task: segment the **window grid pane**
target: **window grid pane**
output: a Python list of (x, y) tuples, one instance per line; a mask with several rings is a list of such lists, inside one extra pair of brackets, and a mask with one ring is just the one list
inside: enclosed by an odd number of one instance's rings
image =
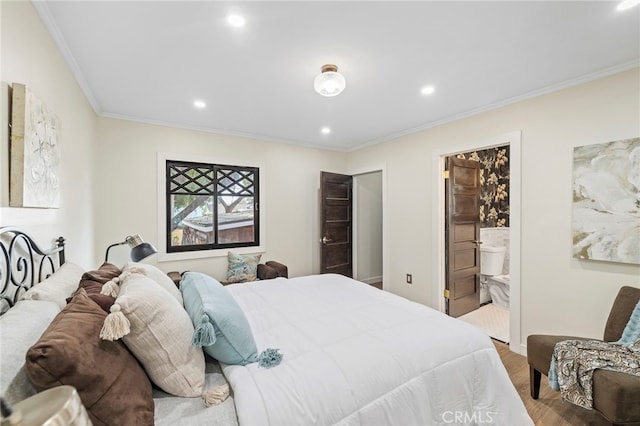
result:
[(257, 192), (258, 184), (258, 168), (172, 161), (168, 160), (167, 168), (167, 252), (175, 252), (251, 246), (259, 245), (259, 221)]

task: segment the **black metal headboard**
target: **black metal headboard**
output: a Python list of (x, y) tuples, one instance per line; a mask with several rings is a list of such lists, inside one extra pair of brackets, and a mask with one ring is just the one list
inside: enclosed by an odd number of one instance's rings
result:
[(42, 249), (28, 234), (16, 227), (6, 226), (0, 228), (0, 315), (14, 305), (22, 293), (36, 284), (45, 279), (58, 269), (65, 262), (64, 245), (64, 237), (59, 237), (56, 241), (54, 247), (48, 250)]

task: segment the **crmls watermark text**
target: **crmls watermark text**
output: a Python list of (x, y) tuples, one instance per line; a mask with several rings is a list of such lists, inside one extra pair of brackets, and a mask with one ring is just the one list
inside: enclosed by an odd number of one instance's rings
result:
[(445, 411), (442, 415), (442, 419), (444, 423), (451, 424), (490, 424), (494, 423), (494, 417), (495, 413), (488, 411), (476, 411), (471, 413), (462, 411)]

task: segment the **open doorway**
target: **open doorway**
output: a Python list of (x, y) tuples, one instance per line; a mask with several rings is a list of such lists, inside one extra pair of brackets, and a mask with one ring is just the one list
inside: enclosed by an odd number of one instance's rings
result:
[[(468, 203), (473, 209), (471, 216), (464, 224), (473, 223), (477, 228), (470, 245), (474, 248), (475, 256), (467, 256), (472, 268), (453, 268), (462, 264), (456, 256), (461, 249), (456, 250), (448, 249), (445, 259), (447, 275), (447, 288), (457, 290), (459, 279), (453, 280), (448, 271), (455, 270), (456, 275), (469, 270), (473, 277), (472, 288), (477, 291), (474, 305), (464, 310), (462, 315), (452, 315), (450, 308), (447, 313), (481, 329), (492, 338), (503, 343), (509, 343), (509, 326), (510, 283), (509, 266), (510, 231), (509, 227), (510, 209), (510, 145), (478, 149), (447, 157), (448, 169), (452, 168), (451, 163), (464, 162), (475, 166), (477, 170), (474, 203)], [(448, 212), (445, 216), (445, 228), (448, 232), (447, 242), (452, 240), (451, 231), (458, 221), (459, 214)], [(459, 306), (461, 301), (454, 298), (456, 291), (451, 291), (446, 306)], [(456, 185), (453, 185), (454, 174), (452, 169), (446, 188), (459, 187), (457, 174)], [(464, 242), (455, 241), (454, 247), (463, 246)], [(460, 240), (460, 232), (456, 232), (456, 240)], [(447, 210), (452, 205), (451, 201), (446, 205)], [(444, 196), (449, 195), (449, 189)]]
[(386, 196), (385, 177), (385, 167), (379, 167), (347, 175), (322, 171), (320, 178), (320, 224), (321, 228), (320, 249), (320, 273), (337, 273), (351, 277), (381, 289), (385, 286), (384, 271), (389, 269), (385, 267), (387, 259), (383, 242), (383, 237), (385, 230), (385, 200)]
[(354, 263), (354, 278), (381, 289), (383, 288), (383, 239), (382, 232), (383, 226), (382, 171), (375, 171), (354, 176), (353, 186), (354, 204), (354, 243), (353, 247)]
[[(509, 230), (486, 231), (490, 228), (499, 228), (495, 226), (487, 226), (485, 231), (481, 231), (480, 241), (487, 240), (487, 245), (491, 246), (508, 245), (508, 254), (504, 263), (507, 273), (495, 275), (509, 275), (509, 305), (507, 310), (509, 327), (507, 340), (512, 351), (522, 354), (523, 350), (520, 340), (520, 183), (521, 169), (520, 150), (521, 136), (519, 131), (490, 140), (473, 142), (455, 147), (450, 147), (434, 153), (434, 169), (437, 174), (437, 179), (434, 178), (434, 192), (437, 196), (438, 202), (434, 204), (434, 235), (438, 236), (434, 242), (434, 251), (437, 255), (437, 261), (433, 279), (439, 284), (434, 287), (434, 306), (441, 311), (445, 312), (445, 282), (446, 260), (444, 240), (445, 236), (446, 218), (444, 213), (445, 199), (442, 178), (445, 167), (445, 158), (471, 152), (508, 146), (509, 152)], [(490, 214), (497, 224), (499, 219), (505, 218)], [(481, 301), (486, 301), (487, 295), (481, 295)]]

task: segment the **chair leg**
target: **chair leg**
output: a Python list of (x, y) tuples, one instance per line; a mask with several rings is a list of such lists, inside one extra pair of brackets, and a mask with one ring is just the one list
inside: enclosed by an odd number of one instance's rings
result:
[(539, 397), (541, 378), (541, 372), (536, 370), (530, 365), (530, 391), (531, 397), (536, 401)]

